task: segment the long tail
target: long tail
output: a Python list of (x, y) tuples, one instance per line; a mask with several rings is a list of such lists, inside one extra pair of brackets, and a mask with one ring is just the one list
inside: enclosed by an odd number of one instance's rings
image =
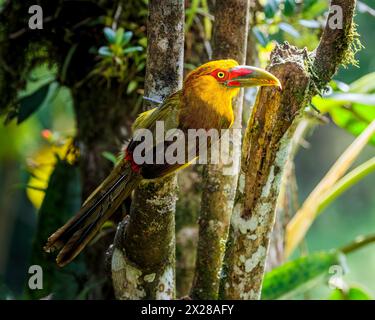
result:
[(44, 249), (47, 252), (58, 250), (60, 251), (56, 259), (57, 265), (63, 266), (72, 261), (84, 248), (97, 233), (102, 225), (116, 210), (138, 184), (142, 179), (140, 174), (133, 171), (130, 164), (125, 161), (115, 167), (109, 176), (103, 182), (89, 197), (85, 202), (79, 212), (63, 226), (50, 236)]

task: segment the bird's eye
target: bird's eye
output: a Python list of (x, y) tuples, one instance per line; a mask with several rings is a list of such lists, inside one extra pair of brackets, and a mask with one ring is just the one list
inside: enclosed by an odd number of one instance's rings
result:
[(225, 73), (221, 71), (217, 73), (217, 77), (220, 79), (223, 79), (225, 77)]

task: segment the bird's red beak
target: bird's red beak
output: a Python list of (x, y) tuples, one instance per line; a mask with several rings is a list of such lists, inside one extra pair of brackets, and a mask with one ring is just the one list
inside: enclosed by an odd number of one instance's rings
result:
[(281, 90), (281, 84), (279, 80), (273, 75), (267, 71), (263, 69), (258, 68), (249, 66), (237, 66), (229, 70), (229, 75), (228, 79), (225, 83), (226, 86), (231, 87), (242, 87), (265, 86), (278, 86)]

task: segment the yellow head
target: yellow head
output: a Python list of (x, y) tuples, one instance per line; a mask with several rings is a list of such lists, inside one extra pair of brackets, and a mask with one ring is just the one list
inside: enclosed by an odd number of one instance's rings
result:
[(269, 72), (258, 68), (247, 66), (241, 66), (234, 60), (223, 60), (211, 61), (199, 67), (190, 73), (185, 79), (182, 91), (183, 106), (181, 113), (181, 118), (186, 124), (192, 128), (226, 128), (232, 125), (234, 117), (232, 106), (232, 99), (238, 94), (241, 87), (264, 86), (276, 86), (281, 87), (279, 80)]
[(281, 88), (281, 85), (278, 79), (273, 75), (265, 70), (256, 67), (239, 65), (235, 60), (228, 59), (226, 60), (217, 60), (206, 63), (192, 71), (186, 78), (184, 82), (184, 89), (188, 89), (190, 87), (200, 87), (200, 89), (213, 91), (217, 93), (235, 95), (241, 87), (264, 86), (277, 86)]

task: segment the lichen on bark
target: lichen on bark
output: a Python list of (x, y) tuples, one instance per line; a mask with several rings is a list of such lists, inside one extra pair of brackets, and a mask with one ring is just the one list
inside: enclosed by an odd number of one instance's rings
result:
[[(221, 163), (217, 165), (210, 164), (204, 168), (201, 212), (199, 220), (199, 236), (195, 274), (191, 294), (194, 299), (217, 299), (219, 290), (221, 268), (225, 250), (225, 244), (228, 233), (230, 216), (232, 212), (237, 182), (241, 143), (241, 137), (240, 130), (233, 130), (228, 159), (233, 159), (233, 174), (225, 174), (225, 165)], [(237, 60), (241, 64), (245, 64), (247, 47), (247, 40), (249, 20), (249, 1), (237, 0), (216, 0), (214, 9), (215, 19), (213, 31), (213, 59), (225, 59), (229, 58)], [(243, 93), (242, 89), (240, 95), (233, 100), (233, 107), (235, 116), (234, 129), (241, 129)]]
[(112, 261), (112, 276), (115, 290), (116, 298), (121, 299), (169, 299), (174, 298), (175, 286), (174, 266), (175, 262), (175, 252), (174, 218), (173, 213), (175, 209), (176, 195), (176, 187), (173, 176), (166, 180), (156, 181), (151, 185), (145, 182), (141, 183), (139, 190), (134, 197), (129, 218), (120, 225), (115, 240)]
[[(152, 181), (145, 181), (135, 190), (130, 213), (130, 218), (120, 244), (115, 244), (123, 251), (123, 264), (132, 266), (137, 269), (138, 276), (132, 279), (138, 289), (132, 292), (142, 292), (142, 295), (128, 293), (125, 283), (114, 283), (115, 287), (121, 289), (116, 291), (116, 298), (137, 299), (174, 299), (175, 293), (175, 213), (177, 181), (174, 175), (169, 177)], [(147, 36), (148, 40), (145, 86), (145, 96), (159, 100), (163, 100), (170, 94), (175, 92), (181, 88), (183, 72), (184, 24), (184, 3), (179, 0), (170, 0), (161, 2), (156, 0), (150, 0), (149, 9)], [(112, 263), (113, 282), (126, 281), (126, 267), (122, 268), (125, 275), (118, 277)], [(145, 104), (145, 109), (151, 108), (150, 104)]]
[(262, 88), (259, 93), (245, 134), (242, 150), (241, 170), (234, 209), (231, 221), (230, 233), (228, 241), (220, 290), (220, 297), (228, 299), (259, 299), (261, 286), (270, 237), (275, 218), (274, 210), (279, 191), (281, 178), (284, 166), (289, 154), (290, 142), (294, 129), (293, 122), (308, 99), (309, 74), (305, 67), (308, 55), (306, 50), (300, 50), (287, 44), (276, 47), (272, 54), (269, 70), (279, 78), (283, 86), (283, 93), (274, 88)]
[(306, 49), (300, 50), (286, 43), (275, 48), (271, 55), (271, 62), (269, 70), (279, 78), (283, 86), (283, 91), (279, 92), (269, 88), (262, 88), (259, 93), (245, 134), (242, 151), (241, 173), (226, 251), (223, 276), (220, 288), (220, 297), (228, 299), (259, 299), (270, 237), (275, 219), (275, 207), (280, 188), (282, 172), (289, 155), (293, 155), (291, 141), (299, 114), (314, 95), (322, 90), (337, 70), (339, 64), (347, 61), (348, 51), (352, 49), (354, 39), (352, 35), (355, 1), (332, 0), (330, 9), (335, 5), (341, 5), (344, 15), (343, 28), (332, 30), (327, 22), (319, 46), (313, 54), (308, 53)]

